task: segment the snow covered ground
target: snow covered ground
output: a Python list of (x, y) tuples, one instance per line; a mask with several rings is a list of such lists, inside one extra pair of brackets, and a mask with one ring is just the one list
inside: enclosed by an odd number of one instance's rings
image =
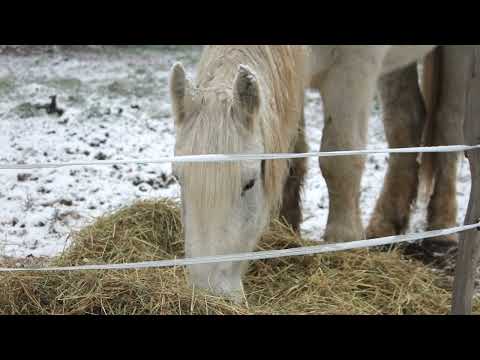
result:
[[(174, 62), (181, 60), (192, 73), (201, 49), (195, 46), (157, 46), (120, 49), (107, 48), (102, 51), (85, 51), (41, 52), (26, 56), (7, 54), (0, 55), (0, 164), (95, 160), (152, 159), (173, 154), (174, 136), (167, 86), (169, 69)], [(69, 234), (102, 215), (141, 199), (178, 196), (178, 187), (172, 178), (170, 165), (135, 165), (135, 166), (89, 167), (28, 171), (0, 171), (0, 255), (16, 257), (57, 255), (68, 244)], [(304, 196), (305, 220), (303, 232), (314, 239), (320, 239), (327, 219), (328, 201), (326, 186), (321, 176), (316, 159), (309, 159), (310, 167)], [(387, 155), (369, 157), (367, 170), (363, 182), (362, 203), (366, 224), (380, 191), (386, 169)], [(319, 150), (323, 124), (322, 107), (319, 95), (309, 92), (307, 98), (306, 116), (308, 139), (312, 150)], [(463, 160), (460, 168), (458, 194), (460, 205), (459, 224), (465, 215), (470, 187), (468, 164)], [(373, 111), (369, 139), (371, 148), (383, 148), (387, 147), (379, 112)], [(50, 103), (50, 95), (58, 97), (58, 106), (65, 110), (64, 115), (50, 114), (34, 105)], [(421, 208), (416, 211), (410, 231), (423, 231), (425, 212)]]

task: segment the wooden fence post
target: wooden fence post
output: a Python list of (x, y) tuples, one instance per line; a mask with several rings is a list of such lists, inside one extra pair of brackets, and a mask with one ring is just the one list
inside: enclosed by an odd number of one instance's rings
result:
[[(461, 234), (457, 262), (454, 284), (452, 314), (455, 315), (472, 315), (473, 299), (477, 266), (480, 255), (480, 231), (472, 230)], [(467, 102), (466, 115), (464, 127), (465, 140), (468, 145), (476, 145), (480, 144), (480, 46), (472, 46), (472, 67), (471, 71), (472, 77), (467, 92)], [(472, 186), (469, 205), (465, 223), (472, 224), (479, 222), (480, 218), (480, 150), (467, 152), (471, 170)]]

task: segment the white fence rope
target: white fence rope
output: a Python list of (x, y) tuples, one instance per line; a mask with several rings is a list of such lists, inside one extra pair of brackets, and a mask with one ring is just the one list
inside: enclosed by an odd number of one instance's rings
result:
[(442, 153), (462, 152), (476, 150), (480, 149), (480, 145), (473, 146), (457, 145), (452, 146), (424, 147), (390, 149), (379, 149), (348, 151), (322, 152), (301, 153), (271, 154), (246, 154), (224, 155), (207, 155), (168, 157), (163, 157), (155, 160), (151, 159), (99, 161), (66, 162), (50, 163), (26, 164), (0, 164), (0, 170), (20, 170), (51, 169), (68, 167), (91, 166), (104, 166), (121, 165), (144, 164), (183, 163), (198, 163), (202, 162), (206, 163), (217, 162), (231, 162), (253, 160), (271, 160), (290, 159), (307, 158), (330, 157), (383, 154)]
[[(330, 244), (282, 250), (263, 251), (250, 253), (182, 259), (178, 259), (135, 263), (100, 265), (91, 265), (68, 267), (22, 268), (0, 268), (0, 272), (49, 272), (56, 271), (121, 270), (174, 267), (232, 262), (237, 262), (319, 254), (397, 244), (407, 242), (413, 242), (436, 237), (445, 236), (480, 228), (480, 223), (441, 230), (432, 231), (416, 234), (396, 236), (336, 244)], [(297, 154), (246, 154), (224, 155), (212, 155), (165, 157), (155, 160), (137, 160), (95, 161), (60, 163), (0, 165), (0, 170), (23, 170), (44, 169), (83, 166), (103, 166), (137, 164), (185, 163), (212, 162), (228, 162), (254, 160), (266, 160), (289, 159), (316, 157), (330, 157), (383, 154), (440, 153), (473, 151), (480, 149), (480, 145), (472, 146), (457, 145), (456, 146), (422, 147), (411, 148), (328, 152), (317, 152)]]
[(329, 244), (281, 250), (263, 251), (249, 253), (182, 259), (178, 259), (135, 263), (100, 265), (91, 265), (68, 267), (23, 268), (0, 268), (0, 273), (29, 272), (57, 272), (113, 270), (134, 270), (154, 268), (179, 267), (194, 265), (200, 265), (230, 262), (238, 262), (300, 256), (312, 255), (373, 247), (418, 241), (431, 238), (450, 235), (480, 228), (480, 222), (476, 224), (441, 230), (438, 230), (417, 234), (386, 237), (377, 239), (335, 244)]

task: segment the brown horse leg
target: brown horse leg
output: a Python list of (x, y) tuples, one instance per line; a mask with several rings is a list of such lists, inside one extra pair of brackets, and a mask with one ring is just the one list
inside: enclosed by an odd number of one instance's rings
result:
[[(469, 57), (465, 56), (466, 46), (456, 46), (451, 45), (443, 47), (443, 62), (441, 78), (441, 96), (438, 111), (435, 118), (434, 137), (434, 145), (457, 145), (463, 143), (463, 125), (466, 101), (465, 91), (467, 84), (467, 75), (465, 71)], [(429, 230), (453, 227), (457, 225), (457, 206), (456, 189), (458, 158), (458, 154), (452, 153), (435, 154), (434, 158), (436, 171), (435, 186), (428, 210), (428, 226)], [(458, 238), (457, 235), (430, 240), (437, 243), (445, 244), (456, 242)]]
[[(288, 176), (284, 189), (282, 210), (280, 216), (287, 224), (291, 226), (294, 231), (298, 233), (303, 219), (301, 205), (301, 191), (303, 187), (305, 177), (307, 170), (307, 159), (294, 159), (291, 163), (289, 178)], [(308, 146), (305, 138), (304, 129), (304, 117), (302, 116), (301, 124), (297, 140), (294, 151), (296, 153), (304, 153), (308, 152)]]
[[(428, 209), (428, 230), (436, 230), (446, 228), (455, 227), (457, 223), (457, 212), (458, 210), (456, 194), (457, 169), (458, 159), (458, 154), (435, 154), (435, 162), (440, 166), (437, 170), (435, 187)], [(443, 243), (447, 244), (458, 240), (458, 235), (456, 234), (446, 237), (429, 240), (439, 243)]]
[[(413, 65), (409, 67), (385, 76), (381, 79), (379, 88), (384, 114), (385, 130), (390, 148), (420, 147), (423, 126), (424, 127), (426, 113), (422, 95), (419, 87), (417, 66)], [(379, 199), (367, 230), (367, 237), (372, 238), (396, 235), (405, 232), (409, 222), (412, 204), (416, 201), (418, 190), (418, 174), (419, 168), (416, 154), (393, 154), (389, 160), (389, 167), (381, 195)]]

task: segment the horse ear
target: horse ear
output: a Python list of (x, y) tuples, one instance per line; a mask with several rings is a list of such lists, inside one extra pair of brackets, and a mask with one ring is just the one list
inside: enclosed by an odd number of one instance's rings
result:
[(171, 71), (169, 85), (170, 89), (170, 93), (175, 119), (178, 123), (184, 122), (186, 115), (186, 111), (188, 103), (192, 100), (191, 90), (192, 88), (190, 83), (186, 75), (185, 69), (181, 63), (176, 63), (173, 67)]
[(246, 126), (251, 129), (253, 126), (253, 122), (255, 117), (259, 112), (261, 100), (260, 97), (260, 91), (256, 76), (253, 71), (246, 66), (240, 65), (237, 75), (234, 82), (234, 102), (238, 110), (241, 114)]

